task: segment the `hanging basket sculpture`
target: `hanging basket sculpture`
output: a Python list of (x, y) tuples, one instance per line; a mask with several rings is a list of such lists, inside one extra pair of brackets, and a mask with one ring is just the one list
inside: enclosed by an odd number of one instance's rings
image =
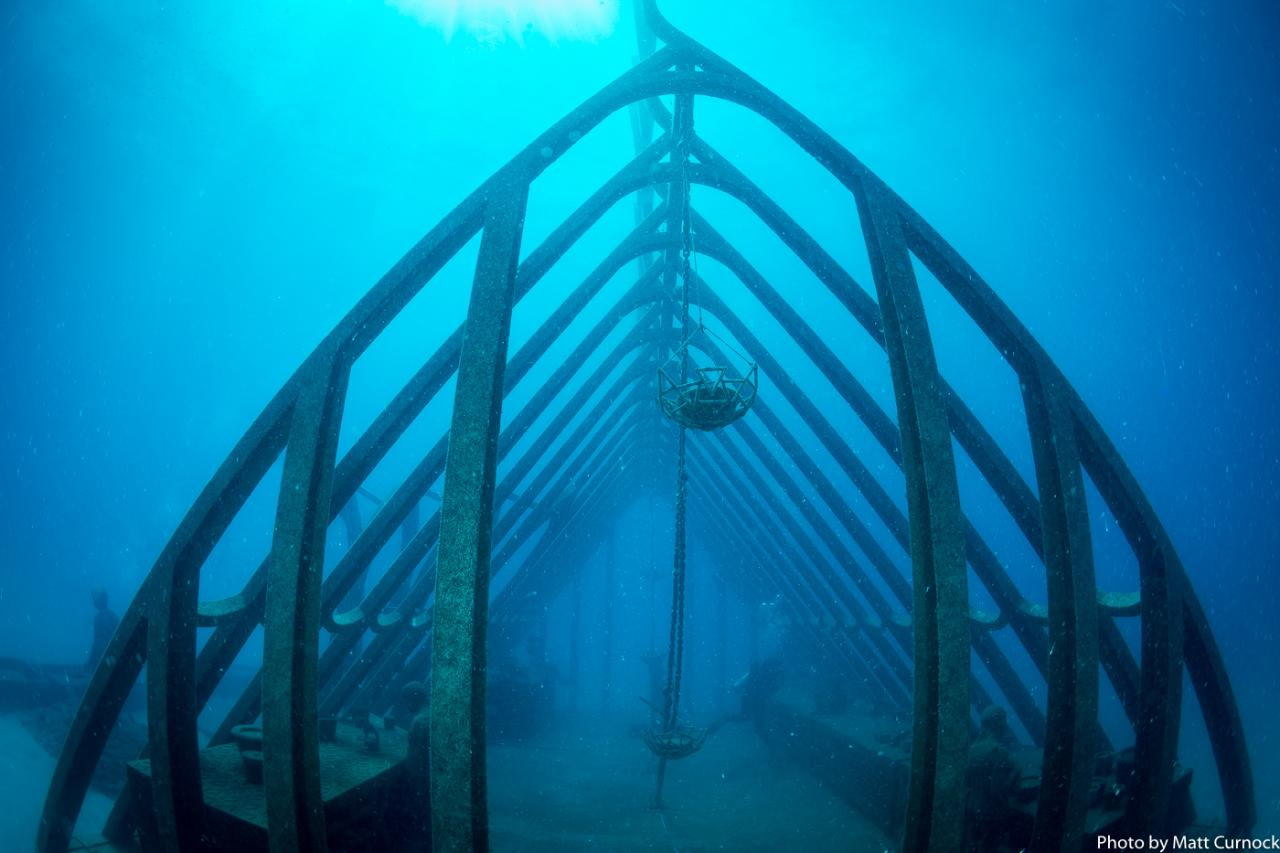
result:
[[(726, 366), (695, 367), (696, 378), (682, 382), (674, 379), (661, 367), (658, 376), (659, 402), (666, 417), (682, 426), (703, 431), (712, 431), (729, 425), (745, 415), (755, 400), (758, 384), (758, 367), (752, 363), (743, 377), (733, 377)], [(687, 343), (679, 354), (681, 358), (687, 357)]]
[(688, 757), (700, 750), (710, 734), (708, 729), (694, 726), (680, 725), (674, 729), (665, 731), (649, 730), (645, 732), (645, 743), (656, 757), (672, 760)]
[[(661, 712), (661, 726), (649, 729), (645, 735), (646, 746), (659, 759), (653, 808), (662, 808), (662, 793), (666, 761), (687, 758), (700, 750), (713, 730), (679, 723), (679, 708), (683, 670), (686, 570), (686, 427), (709, 432), (727, 426), (744, 416), (755, 400), (758, 386), (758, 369), (729, 343), (709, 329), (703, 323), (701, 300), (697, 300), (698, 315), (696, 325), (690, 322), (690, 289), (698, 286), (700, 280), (695, 272), (688, 169), (690, 136), (692, 132), (692, 101), (684, 112), (678, 111), (672, 128), (678, 142), (672, 157), (678, 156), (681, 167), (679, 202), (681, 206), (680, 295), (682, 342), (658, 370), (658, 400), (664, 415), (681, 426), (677, 448), (675, 519), (675, 542), (670, 639), (664, 707)], [(700, 367), (692, 363), (691, 344), (698, 333), (712, 336), (750, 366), (741, 375), (731, 375), (729, 367), (718, 365)], [(678, 382), (666, 369), (674, 362), (678, 362)], [(704, 351), (715, 352), (714, 344)]]
[[(688, 130), (686, 126), (677, 150), (681, 160), (681, 329), (689, 330), (665, 364), (658, 369), (658, 400), (664, 415), (683, 427), (713, 432), (742, 418), (752, 406), (758, 391), (758, 367), (723, 338), (704, 325), (701, 300), (697, 300), (698, 315), (696, 325), (690, 323), (689, 298), (690, 287), (696, 288), (700, 281), (694, 269), (696, 256), (694, 252), (688, 171)], [(745, 371), (736, 375), (729, 366), (717, 365), (701, 367), (691, 364), (690, 346), (699, 333), (714, 338), (748, 365)], [(679, 363), (679, 380), (673, 378), (666, 368), (674, 362)]]

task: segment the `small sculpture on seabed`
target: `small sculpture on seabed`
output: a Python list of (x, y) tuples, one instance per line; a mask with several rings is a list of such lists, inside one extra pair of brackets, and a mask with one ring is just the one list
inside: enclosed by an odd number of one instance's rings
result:
[(967, 775), (968, 791), (967, 807), (969, 846), (970, 851), (1000, 850), (1007, 839), (1008, 821), (1013, 793), (1019, 778), (1019, 770), (1013, 759), (1011, 747), (1017, 743), (1009, 727), (1007, 714), (1003, 708), (993, 705), (984, 709), (981, 715), (980, 732), (970, 747)]
[(364, 748), (370, 752), (379, 752), (381, 740), (379, 732), (370, 719), (370, 712), (364, 709), (351, 712), (350, 721), (359, 728), (362, 734), (362, 741)]
[(411, 715), (408, 738), (408, 751), (406, 762), (410, 775), (420, 770), (424, 776), (428, 772), (429, 746), (429, 715), (426, 711), (428, 696), (427, 688), (422, 682), (412, 681), (405, 684), (401, 693), (401, 701)]
[(429, 785), (429, 736), (428, 689), (422, 682), (412, 681), (404, 685), (401, 692), (401, 702), (412, 716), (408, 731), (407, 755), (404, 764), (403, 784), (392, 792), (386, 828), (390, 839), (389, 848), (401, 851), (429, 851), (431, 840), (431, 819)]

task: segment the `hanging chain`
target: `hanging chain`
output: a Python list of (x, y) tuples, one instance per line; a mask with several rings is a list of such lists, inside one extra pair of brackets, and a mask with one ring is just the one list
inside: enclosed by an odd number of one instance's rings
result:
[(676, 121), (675, 140), (672, 151), (672, 163), (680, 162), (678, 203), (680, 214), (680, 266), (679, 270), (681, 315), (680, 344), (664, 364), (680, 359), (680, 384), (688, 382), (689, 344), (696, 332), (704, 328), (701, 301), (700, 297), (696, 299), (698, 320), (696, 328), (690, 329), (690, 289), (699, 287), (695, 241), (692, 224), (691, 191), (691, 182), (689, 177), (690, 141), (693, 135), (692, 107), (687, 112), (683, 110)]
[[(673, 731), (677, 727), (682, 679), (682, 668), (685, 626), (686, 526), (686, 429), (681, 425), (678, 438), (675, 504), (675, 543), (672, 582), (672, 604), (667, 675), (663, 719), (664, 731)], [(692, 133), (692, 108), (684, 112), (675, 152), (681, 163), (681, 308), (682, 335), (687, 339), (689, 332), (689, 290), (691, 283), (693, 243), (688, 171), (689, 143)], [(681, 361), (681, 382), (688, 381), (688, 354), (685, 346)]]
[(682, 678), (682, 666), (684, 638), (686, 555), (686, 489), (687, 477), (685, 466), (686, 432), (682, 427), (678, 439), (676, 492), (675, 499), (675, 548), (673, 570), (672, 605), (668, 667), (668, 684), (665, 697), (664, 716), (664, 728), (668, 731), (674, 730), (677, 725)]
[[(687, 344), (691, 334), (689, 328), (689, 311), (693, 246), (690, 193), (690, 183), (688, 175), (689, 159), (689, 141), (692, 134), (690, 109), (682, 123), (676, 146), (676, 154), (679, 158), (681, 171), (681, 268), (680, 272), (681, 284), (681, 334)], [(681, 371), (681, 383), (688, 382), (688, 349), (686, 345), (682, 350)]]
[(687, 324), (688, 316), (688, 291), (691, 285), (698, 296), (695, 301), (698, 313), (698, 330), (704, 329), (702, 301), (700, 294), (700, 282), (697, 273), (697, 257), (692, 219), (691, 192), (692, 183), (689, 177), (691, 141), (694, 135), (692, 109), (691, 105), (682, 130), (682, 137), (679, 144), (681, 161), (681, 176), (683, 189), (682, 208), (682, 264), (681, 273), (685, 291), (684, 308), (684, 318)]

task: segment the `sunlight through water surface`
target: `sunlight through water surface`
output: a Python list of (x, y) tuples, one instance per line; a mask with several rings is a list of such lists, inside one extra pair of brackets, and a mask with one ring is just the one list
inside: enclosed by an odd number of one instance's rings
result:
[(510, 39), (520, 43), (529, 34), (537, 33), (551, 41), (568, 40), (593, 41), (611, 34), (618, 16), (618, 0), (388, 0), (389, 4), (425, 25), (440, 30), (449, 41), (459, 34), (466, 34), (481, 42), (496, 43)]

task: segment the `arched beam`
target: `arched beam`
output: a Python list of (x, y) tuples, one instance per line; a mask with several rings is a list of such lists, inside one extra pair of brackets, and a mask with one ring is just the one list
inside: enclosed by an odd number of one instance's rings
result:
[[(852, 510), (767, 403), (757, 400), (753, 409), (763, 427), (815, 488), (819, 498), (862, 549), (886, 585), (910, 615), (912, 607), (908, 586)], [(1014, 674), (1003, 654), (975, 621), (973, 635), (983, 637), (973, 644), (984, 664), (1037, 745), (1043, 744), (1045, 719), (1022, 680)], [(867, 577), (853, 556), (833, 534), (827, 533), (828, 548), (839, 556), (848, 573), (882, 622), (902, 642), (910, 636), (900, 618)], [(785, 475), (750, 428), (745, 427), (738, 432), (755, 456), (772, 469), (775, 479)], [(765, 370), (775, 385), (787, 389), (786, 397), (806, 405), (808, 400), (785, 374), (769, 370)], [(713, 289), (704, 286), (704, 300), (717, 317), (730, 313)], [(805, 423), (827, 445), (834, 431), (823, 417)], [(807, 505), (802, 494), (792, 485), (787, 491), (791, 504), (804, 511)], [(726, 354), (713, 342), (707, 342), (708, 353), (716, 363), (726, 363)], [(989, 699), (978, 683), (972, 682), (979, 695), (975, 704), (983, 708)], [(734, 316), (730, 324), (740, 332), (746, 327)], [(762, 352), (751, 345), (756, 342), (750, 338), (747, 347)], [(910, 657), (911, 649), (903, 648)]]
[[(773, 122), (856, 193), (871, 183), (890, 209), (906, 217), (895, 224), (891, 217), (863, 223), (878, 240), (905, 222), (910, 232), (909, 209), (884, 188), (845, 150), (784, 103), (720, 59), (684, 38), (675, 37), (675, 45), (661, 50), (544, 134), (465, 202), (392, 270), (326, 339), (340, 349), (343, 359), (354, 360), (426, 280), (419, 274), (452, 255), (441, 248), (465, 234), (464, 242), (479, 229), (489, 195), (508, 184), (523, 188), (586, 131), (619, 106), (663, 92), (675, 92), (687, 104), (693, 93), (709, 94), (742, 103)], [(1144, 581), (1144, 657), (1160, 663), (1142, 671), (1142, 708), (1156, 713), (1138, 735), (1143, 767), (1153, 768), (1150, 785), (1140, 779), (1138, 800), (1158, 817), (1167, 799), (1167, 778), (1161, 775), (1176, 744), (1176, 704), (1166, 701), (1176, 692), (1181, 666), (1179, 646), (1185, 632), (1199, 632), (1203, 622), (1192, 619), (1190, 627), (1181, 627), (1194, 602), (1180, 589), (1186, 581), (1166, 536), (1144, 516), (1145, 501), (1124, 468), (1105, 456), (1109, 446), (1104, 435), (1091, 433), (1092, 415), (1075, 411), (1082, 458), (1109, 501), (1119, 501), (1131, 540), (1135, 542)], [(1205, 632), (1193, 645), (1201, 665), (1202, 705), (1210, 704), (1217, 720), (1238, 720), (1229, 690), (1224, 690), (1220, 667), (1215, 672), (1213, 638)], [(1230, 737), (1216, 736), (1214, 742), (1220, 765), (1234, 761), (1237, 778), (1227, 795), (1233, 797), (1241, 793), (1248, 778), (1247, 763), (1241, 768), (1242, 747), (1235, 732)], [(200, 702), (200, 684), (193, 692), (182, 686), (172, 695), (157, 695), (156, 703), (190, 716)], [(80, 807), (73, 788), (63, 775), (55, 775), (56, 790), (51, 788), (52, 815), (66, 818), (68, 803), (74, 800), (73, 813)], [(76, 742), (67, 761), (96, 763), (102, 744), (73, 727)], [(77, 724), (95, 715), (109, 727), (119, 709), (111, 710), (115, 695), (96, 696), (94, 708), (81, 708)], [(195, 622), (194, 607), (165, 615), (166, 625), (157, 628), (155, 636), (186, 631), (186, 624)], [(121, 649), (134, 647), (145, 616), (140, 612), (122, 621)], [(114, 662), (101, 684), (136, 680), (137, 670), (132, 663), (120, 668)], [(198, 580), (181, 576), (198, 571), (202, 558), (170, 577), (169, 587), (185, 591)], [(292, 407), (301, 392), (300, 371), (275, 398)], [(256, 604), (247, 603), (234, 622), (238, 631), (256, 621)], [(888, 234), (884, 241), (898, 257), (899, 234)], [(919, 387), (904, 389), (916, 399), (930, 383), (922, 382)], [(886, 294), (896, 291), (877, 282), (883, 308)], [(202, 522), (195, 506), (187, 519), (198, 527)], [(907, 356), (902, 362), (911, 368), (911, 344), (900, 347)], [(930, 809), (935, 823), (947, 821), (938, 809)], [(174, 661), (182, 661), (181, 643), (169, 657)], [(896, 289), (910, 301), (911, 286)], [(181, 595), (176, 599), (180, 607), (193, 596)], [(923, 377), (936, 379), (936, 371), (923, 370)], [(895, 358), (893, 335), (890, 328), (891, 361)], [(888, 307), (889, 312), (901, 312), (900, 303)], [(215, 523), (210, 547), (220, 533)], [(1244, 813), (1236, 802), (1234, 812), (1238, 818)], [(881, 279), (894, 280), (880, 268)], [(181, 698), (195, 692), (195, 702)], [(913, 309), (904, 313), (909, 326)], [(49, 840), (42, 828), (41, 845)], [(936, 419), (923, 418), (927, 427)], [(247, 602), (261, 600), (255, 593)]]
[[(582, 449), (569, 474), (559, 477), (557, 483), (577, 475), (572, 472), (591, 465), (619, 435), (626, 436), (634, 434), (634, 417), (626, 417), (612, 423), (612, 427), (581, 444), (569, 443), (547, 466), (549, 472), (557, 472), (564, 467), (573, 447)], [(372, 701), (385, 702), (389, 696), (395, 696), (400, 686), (410, 678), (410, 673), (419, 671), (411, 666), (391, 667), (388, 661), (402, 661), (407, 659), (416, 644), (410, 631), (403, 631), (398, 645), (391, 651), (378, 657), (372, 655), (369, 662), (378, 664), (384, 677), (373, 675), (365, 683), (369, 685), (384, 683), (388, 685), (388, 690), (374, 691), (377, 698)], [(504, 515), (503, 522), (497, 532), (503, 534), (519, 521), (520, 529), (526, 531), (525, 535), (533, 533), (543, 521), (540, 512), (521, 518), (521, 512), (513, 508)], [(356, 684), (360, 683), (358, 679), (350, 684), (339, 684), (330, 700), (336, 705), (342, 704)], [(494, 600), (496, 606), (514, 591), (511, 581)], [(419, 628), (431, 618), (429, 612), (413, 619), (414, 627)], [(506, 561), (506, 553), (500, 552), (495, 559), (495, 564), (501, 568)], [(635, 410), (635, 403), (624, 404), (622, 411), (629, 412)], [(423, 649), (422, 656), (430, 659), (430, 649)], [(366, 697), (370, 691), (366, 688), (361, 695)], [(387, 643), (396, 638), (386, 637)], [(516, 532), (517, 539), (523, 534)]]
[(486, 612), (494, 489), (508, 337), (528, 186), (527, 181), (512, 179), (499, 183), (487, 198), (485, 224), (465, 328), (447, 456), (437, 557), (430, 738), (430, 788), (433, 850), (447, 853), (488, 849), (487, 795), (485, 783), (484, 690)]

